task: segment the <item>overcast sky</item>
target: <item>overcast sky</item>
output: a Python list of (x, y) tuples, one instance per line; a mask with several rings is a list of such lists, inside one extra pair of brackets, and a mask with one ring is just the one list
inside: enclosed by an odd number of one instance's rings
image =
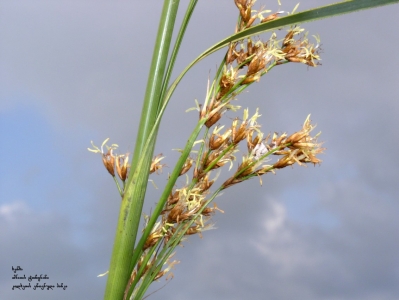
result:
[[(315, 68), (290, 63), (274, 69), (240, 97), (238, 104), (253, 111), (259, 106), (264, 132), (292, 132), (299, 129), (307, 115), (311, 113), (327, 149), (319, 166), (286, 168), (275, 175), (264, 176), (262, 188), (257, 179), (229, 188), (216, 202), (226, 212), (213, 217), (217, 229), (205, 232), (203, 238), (190, 237), (174, 257), (182, 262), (174, 269), (174, 279), (148, 299), (275, 299), (279, 300), (300, 299), (314, 300), (323, 299), (399, 300), (399, 162), (398, 158), (399, 110), (399, 32), (399, 5), (392, 5), (376, 9), (305, 24), (311, 34), (319, 34), (322, 42), (322, 66)], [(2, 299), (102, 299), (107, 277), (96, 278), (108, 269), (120, 201), (112, 179), (104, 169), (100, 156), (87, 152), (91, 139), (99, 146), (105, 138), (120, 145), (121, 152), (133, 150), (150, 61), (161, 8), (161, 1), (6, 1), (1, 1), (0, 36), (0, 136), (2, 154), (0, 158), (0, 292)], [(172, 149), (183, 147), (197, 117), (196, 112), (184, 113), (197, 99), (201, 102), (205, 96), (208, 75), (213, 73), (224, 53), (219, 52), (195, 67), (178, 87), (164, 118), (155, 152), (166, 155), (164, 175), (152, 178), (161, 189), (177, 155)], [(189, 26), (175, 74), (204, 50), (233, 31), (237, 14), (233, 1), (200, 0)], [(51, 291), (12, 290), (12, 285), (27, 281), (11, 279), (16, 266), (23, 268), (21, 275), (48, 274), (47, 284), (64, 283), (68, 288)], [(160, 193), (150, 185), (144, 212), (149, 213)], [(302, 0), (299, 11), (336, 1)], [(257, 7), (264, 4), (275, 12), (278, 8), (277, 1), (259, 1)], [(298, 0), (285, 0), (281, 9), (291, 11)], [(178, 22), (182, 16), (186, 1), (182, 1)], [(166, 283), (162, 278), (155, 288), (162, 287)]]

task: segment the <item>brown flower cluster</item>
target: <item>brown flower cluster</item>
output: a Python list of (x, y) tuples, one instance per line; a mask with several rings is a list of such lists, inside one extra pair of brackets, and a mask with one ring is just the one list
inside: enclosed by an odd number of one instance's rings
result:
[[(196, 234), (202, 237), (201, 233), (206, 230), (212, 229), (213, 224), (208, 223), (211, 215), (217, 210), (223, 212), (215, 205), (212, 207), (206, 207), (207, 203), (205, 198), (215, 180), (209, 180), (209, 174), (204, 177), (192, 187), (188, 186), (179, 189), (175, 189), (169, 196), (164, 209), (161, 213), (161, 220), (155, 224), (143, 247), (143, 252), (139, 260), (139, 264), (135, 268), (131, 276), (130, 283), (136, 278), (138, 273), (141, 279), (154, 264), (158, 256), (158, 252), (151, 251), (152, 247), (159, 245), (159, 247), (174, 247), (168, 244), (169, 240), (176, 236), (179, 226), (183, 224), (188, 224), (182, 231), (184, 236)], [(170, 271), (173, 266), (179, 262), (174, 260), (168, 267), (160, 271), (155, 275), (154, 280), (159, 279), (169, 272), (168, 278), (173, 275)], [(141, 266), (147, 260), (143, 271), (139, 273)], [(168, 260), (174, 255), (172, 253)], [(189, 225), (188, 221), (193, 221)], [(151, 259), (147, 259), (150, 254)], [(180, 244), (181, 240), (176, 243)], [(147, 215), (145, 218), (148, 219)]]
[[(128, 176), (130, 168), (129, 159), (129, 153), (118, 155), (113, 152), (118, 148), (118, 144), (113, 144), (110, 146), (106, 145), (109, 139), (108, 137), (102, 144), (100, 148), (96, 146), (92, 142), (93, 149), (89, 148), (88, 149), (90, 152), (99, 153), (102, 155), (102, 160), (105, 167), (111, 176), (115, 178), (115, 171), (118, 175), (118, 176), (122, 182), (125, 182)], [(158, 175), (162, 168), (166, 165), (159, 162), (164, 158), (161, 153), (153, 158), (150, 168), (150, 174), (156, 172)], [(104, 145), (107, 149), (107, 152), (104, 152)]]
[[(321, 160), (316, 156), (322, 153), (325, 149), (321, 147), (322, 143), (318, 143), (317, 139), (320, 133), (314, 136), (310, 135), (311, 131), (316, 127), (310, 123), (310, 114), (306, 119), (301, 130), (288, 136), (284, 133), (280, 135), (275, 133), (270, 140), (270, 135), (252, 149), (252, 153), (243, 157), (243, 163), (240, 164), (235, 174), (228, 179), (223, 184), (223, 189), (256, 176), (260, 176), (270, 172), (273, 172), (277, 169), (281, 169), (296, 164), (303, 166), (307, 163), (311, 163), (315, 165), (321, 163)], [(274, 164), (267, 164), (260, 166), (261, 161), (272, 154), (280, 157)], [(248, 148), (250, 148), (248, 142)]]
[[(319, 40), (316, 36), (316, 45), (310, 43), (304, 30), (298, 26), (292, 26), (282, 40), (278, 40), (274, 32), (268, 41), (255, 40), (251, 37), (244, 40), (238, 41), (231, 43), (226, 54), (226, 66), (222, 75), (219, 81), (219, 90), (216, 97), (216, 101), (227, 99), (234, 94), (240, 85), (246, 85), (257, 81), (274, 66), (283, 64), (289, 62), (296, 62), (305, 64), (314, 67), (318, 65), (320, 47)], [(269, 14), (264, 17), (263, 14), (271, 12), (268, 10), (258, 11), (253, 9), (256, 0), (234, 0), (240, 14), (240, 17), (236, 27), (236, 34), (257, 24), (271, 21), (278, 18), (285, 11), (280, 11)], [(243, 75), (239, 76), (240, 71), (245, 68), (247, 72)]]
[[(251, 37), (231, 43), (228, 48), (222, 70), (217, 79), (217, 87), (213, 90), (213, 94), (208, 96), (204, 104), (199, 110), (200, 112), (199, 117), (206, 120), (205, 125), (209, 128), (218, 122), (227, 110), (237, 108), (230, 104), (230, 101), (236, 97), (246, 86), (259, 81), (261, 77), (274, 67), (280, 65), (290, 62), (302, 63), (312, 67), (319, 65), (320, 55), (319, 57), (320, 48), (319, 39), (315, 36), (317, 44), (315, 45), (310, 42), (304, 30), (298, 26), (292, 26), (288, 31), (284, 38), (278, 40), (276, 32), (272, 34), (268, 41), (263, 41)], [(277, 18), (285, 12), (280, 11), (263, 16), (268, 10), (259, 11), (252, 9), (256, 0), (234, 0), (239, 11), (240, 15), (236, 28), (236, 34), (257, 24), (271, 21)]]
[[(215, 126), (206, 143), (208, 148), (204, 151), (198, 164), (194, 170), (194, 178), (199, 180), (210, 171), (217, 169), (228, 163), (232, 166), (232, 162), (236, 160), (234, 153), (237, 152), (238, 145), (242, 140), (247, 140), (248, 149), (252, 150), (253, 144), (262, 139), (262, 134), (259, 130), (259, 126), (256, 121), (259, 116), (258, 111), (250, 118), (248, 116), (248, 109), (245, 108), (242, 121), (237, 118), (233, 120), (231, 126), (222, 134), (219, 133), (224, 127)], [(252, 139), (254, 135), (255, 134), (254, 140)]]
[[(211, 172), (229, 163), (231, 166), (235, 158), (234, 154), (237, 150), (238, 144), (249, 136), (253, 136), (254, 131), (258, 130), (258, 126), (256, 120), (260, 114), (256, 113), (253, 117), (248, 118), (248, 110), (244, 110), (244, 119), (241, 121), (237, 119), (233, 120), (231, 127), (221, 134), (220, 132), (224, 127), (220, 127), (216, 126), (206, 141), (206, 147), (201, 155), (197, 158), (194, 169), (191, 183), (180, 189), (175, 188), (168, 198), (165, 207), (161, 213), (162, 219), (157, 228), (153, 229), (144, 246), (143, 251), (156, 244), (160, 238), (164, 238), (166, 242), (173, 235), (175, 226), (182, 222), (196, 218), (195, 222), (189, 229), (187, 234), (201, 233), (203, 230), (208, 228), (205, 224), (207, 219), (214, 211), (219, 209), (215, 206), (211, 208), (205, 207), (209, 190), (215, 182), (216, 178), (210, 180), (210, 176)], [(194, 164), (194, 159), (189, 157), (181, 170), (180, 174), (186, 173)], [(197, 218), (198, 213), (202, 218)], [(252, 140), (247, 143), (254, 142)]]
[[(179, 261), (173, 260), (175, 261), (170, 261), (170, 259), (174, 256), (173, 252), (166, 261), (164, 265), (167, 265), (167, 267), (160, 271), (156, 274), (153, 281), (155, 281), (167, 274), (166, 280), (167, 280), (174, 277), (173, 273), (169, 271), (171, 271), (172, 267), (173, 269), (175, 265), (179, 263)], [(126, 300), (127, 298), (128, 293), (133, 282), (136, 278), (139, 270), (143, 267), (144, 259), (145, 261), (145, 256), (143, 255), (134, 269), (130, 277), (125, 289), (123, 300)], [(150, 268), (156, 263), (156, 255), (153, 255), (150, 260), (145, 264), (140, 276), (142, 279), (144, 275), (149, 272)]]
[[(218, 178), (210, 179), (211, 172), (222, 167), (227, 164), (231, 165), (235, 159), (234, 153), (238, 151), (237, 147), (240, 142), (246, 140), (249, 136), (253, 136), (258, 127), (256, 120), (259, 115), (257, 112), (253, 117), (248, 118), (248, 110), (245, 110), (242, 122), (237, 118), (233, 121), (231, 127), (227, 129), (224, 133), (220, 133), (224, 126), (220, 127), (216, 126), (205, 142), (206, 148), (203, 152), (197, 159), (195, 164), (193, 158), (189, 157), (183, 166), (180, 175), (185, 174), (195, 165), (191, 182), (187, 182), (185, 186), (181, 188), (176, 188), (171, 192), (161, 213), (161, 219), (152, 229), (150, 234), (146, 240), (143, 247), (143, 252), (140, 258), (141, 263), (145, 260), (152, 248), (157, 245), (161, 247), (168, 247), (168, 242), (180, 232), (183, 232), (183, 236), (197, 234), (202, 238), (202, 232), (213, 228), (213, 224), (210, 221), (210, 217), (217, 211), (224, 212), (215, 205), (208, 207), (210, 189)], [(153, 253), (151, 259), (147, 263), (145, 270), (149, 269), (157, 257), (157, 253)], [(133, 270), (132, 278), (135, 278), (139, 272), (139, 265)], [(154, 278), (159, 278), (166, 273), (160, 273)], [(249, 143), (260, 139), (256, 138), (247, 143)], [(188, 226), (181, 229), (182, 224)], [(144, 276), (145, 272), (139, 275)]]
[[(324, 150), (317, 141), (317, 135), (313, 137), (309, 135), (315, 126), (311, 124), (309, 117), (305, 120), (301, 130), (288, 136), (285, 132), (280, 135), (274, 134), (271, 138), (269, 134), (264, 140), (263, 135), (257, 122), (259, 116), (258, 111), (249, 119), (247, 109), (245, 109), (242, 121), (237, 118), (233, 120), (231, 126), (222, 133), (223, 127), (216, 126), (204, 142), (205, 147), (200, 155), (196, 160), (191, 182), (188, 181), (184, 187), (174, 189), (168, 198), (165, 206), (161, 214), (161, 219), (152, 230), (144, 245), (142, 259), (146, 256), (146, 252), (162, 240), (164, 245), (174, 236), (179, 225), (192, 221), (191, 225), (185, 229), (184, 235), (200, 234), (205, 230), (209, 229), (213, 226), (209, 221), (212, 214), (218, 209), (216, 205), (208, 208), (210, 188), (214, 185), (217, 178), (209, 179), (211, 172), (230, 163), (230, 169), (236, 159), (233, 154), (239, 151), (237, 146), (241, 142), (246, 141), (248, 153), (243, 156), (243, 161), (238, 167), (237, 171), (219, 187), (218, 192), (231, 186), (254, 177), (259, 177), (269, 172), (295, 164), (303, 165), (307, 163), (317, 164), (321, 162), (316, 156)], [(194, 164), (194, 159), (188, 158), (186, 163), (180, 174), (186, 173)], [(280, 156), (275, 163), (262, 165), (270, 155)]]
[[(156, 244), (162, 238), (166, 244), (176, 231), (177, 226), (186, 221), (195, 219), (192, 225), (186, 231), (185, 235), (200, 234), (200, 236), (202, 231), (210, 229), (213, 225), (207, 224), (208, 218), (217, 210), (221, 211), (215, 206), (211, 208), (205, 207), (206, 203), (205, 197), (209, 192), (209, 188), (211, 187), (215, 180), (209, 180), (209, 176), (206, 176), (193, 187), (186, 186), (180, 189), (176, 189), (170, 194), (164, 209), (161, 213), (162, 219), (154, 228), (144, 244), (143, 250), (146, 250)], [(197, 216), (199, 214), (199, 219)]]

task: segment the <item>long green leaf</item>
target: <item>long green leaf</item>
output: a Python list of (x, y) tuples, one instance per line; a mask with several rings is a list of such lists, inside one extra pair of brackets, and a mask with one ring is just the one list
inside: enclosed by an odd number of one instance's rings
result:
[[(185, 33), (190, 20), (196, 6), (199, 0), (191, 0), (187, 7), (186, 12), (179, 30), (171, 55), (165, 74), (160, 99), (163, 99), (168, 86), (175, 62)], [(159, 111), (161, 110), (162, 102), (159, 102)]]

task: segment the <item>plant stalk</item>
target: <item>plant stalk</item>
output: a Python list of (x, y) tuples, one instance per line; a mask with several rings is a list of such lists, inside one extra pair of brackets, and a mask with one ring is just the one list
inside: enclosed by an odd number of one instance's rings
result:
[[(149, 171), (155, 145), (156, 134), (152, 136), (153, 142), (146, 153), (142, 153), (143, 148), (148, 138), (156, 120), (158, 107), (161, 100), (160, 96), (174, 25), (179, 4), (179, 0), (165, 0), (161, 17), (151, 65), (137, 138), (130, 171), (121, 205), (113, 249), (104, 299), (109, 300), (122, 300), (125, 288), (130, 276), (130, 262), (138, 230), (146, 188), (148, 181)], [(141, 170), (135, 170), (139, 159), (144, 157)], [(133, 181), (133, 175), (140, 171), (140, 176), (137, 180)]]

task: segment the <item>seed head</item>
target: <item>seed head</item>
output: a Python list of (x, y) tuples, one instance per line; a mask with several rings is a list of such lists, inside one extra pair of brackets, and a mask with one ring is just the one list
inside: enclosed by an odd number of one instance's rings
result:
[(209, 116), (207, 121), (205, 122), (205, 126), (209, 127), (208, 128), (212, 127), (215, 123), (219, 121), (222, 116), (222, 112), (219, 110), (220, 111), (216, 111)]
[(226, 132), (222, 135), (218, 134), (218, 132), (225, 126), (220, 127), (216, 126), (211, 135), (209, 139), (209, 143), (208, 145), (210, 150), (214, 150), (218, 149), (229, 142), (231, 134), (231, 129), (226, 130)]
[[(102, 143), (101, 148), (99, 148), (92, 143), (92, 140), (91, 143), (94, 149), (88, 148), (88, 151), (95, 153), (99, 153), (102, 154), (102, 160), (104, 165), (109, 173), (113, 176), (115, 176), (115, 156), (112, 152), (119, 147), (118, 146), (117, 144), (112, 144), (111, 146), (107, 146), (106, 143), (108, 142), (109, 138), (108, 138)], [(104, 145), (108, 149), (107, 153), (104, 153)]]
[(102, 156), (103, 163), (109, 173), (113, 176), (115, 176), (115, 157), (112, 152), (113, 150), (114, 149), (110, 148), (107, 153)]
[(163, 155), (161, 154), (163, 153), (159, 154), (153, 158), (150, 168), (150, 174), (157, 172), (158, 175), (160, 170), (161, 171), (164, 166), (167, 166), (164, 164), (160, 164), (160, 161), (166, 157), (161, 156)]
[(188, 172), (190, 169), (193, 163), (194, 162), (192, 158), (188, 157), (181, 170), (179, 176), (180, 176)]
[(279, 14), (281, 14), (285, 12), (283, 11), (278, 11), (278, 12), (271, 14), (266, 17), (261, 19), (261, 23), (263, 23), (271, 21), (277, 19)]
[(128, 165), (129, 155), (127, 154), (123, 155), (119, 155), (117, 156), (115, 161), (116, 163), (116, 168), (119, 178), (123, 181), (125, 181), (128, 175), (128, 171), (130, 167), (130, 165)]
[(231, 65), (229, 71), (225, 66), (225, 68), (219, 82), (219, 86), (220, 88), (218, 93), (216, 99), (219, 100), (224, 96), (229, 93), (229, 92), (236, 82), (238, 73)]

